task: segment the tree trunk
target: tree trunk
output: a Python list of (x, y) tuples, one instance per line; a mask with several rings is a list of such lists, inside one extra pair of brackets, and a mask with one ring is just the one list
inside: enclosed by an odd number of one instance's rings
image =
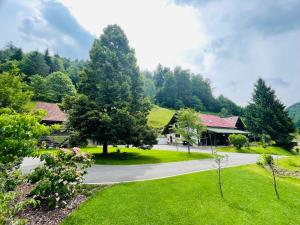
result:
[(188, 142), (188, 154), (190, 154), (190, 144)]
[(273, 166), (271, 166), (271, 167), (273, 178), (274, 187), (277, 198), (280, 199), (279, 194), (277, 188), (277, 183), (275, 175), (275, 172)]
[(108, 146), (107, 142), (104, 142), (103, 145), (103, 154), (104, 156), (108, 155)]
[(220, 193), (222, 198), (223, 198), (222, 184), (221, 175), (221, 161), (218, 161), (218, 177), (219, 179), (218, 180)]

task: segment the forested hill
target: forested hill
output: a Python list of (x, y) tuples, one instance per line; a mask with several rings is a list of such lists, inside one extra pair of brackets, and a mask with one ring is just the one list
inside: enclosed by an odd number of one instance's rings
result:
[(142, 74), (144, 78), (144, 86), (145, 94), (155, 103), (160, 106), (168, 108), (177, 109), (185, 107), (193, 108), (197, 111), (206, 111), (218, 113), (225, 116), (234, 115), (242, 115), (243, 109), (227, 98), (222, 95), (217, 98), (214, 97), (210, 82), (208, 79), (204, 79), (200, 74), (194, 74), (187, 70), (177, 67), (173, 70), (169, 68), (159, 65), (154, 72), (144, 71)]
[(297, 128), (300, 129), (300, 102), (298, 103), (296, 103), (289, 107), (288, 108), (289, 115), (293, 120)]
[[(80, 79), (80, 74), (85, 74), (82, 72), (87, 62), (80, 60), (73, 60), (57, 55), (51, 55), (48, 50), (41, 52), (37, 51), (23, 52), (22, 49), (10, 44), (0, 51), (0, 73), (12, 71), (15, 68), (19, 68), (26, 82), (34, 93), (33, 100), (53, 102), (60, 102), (66, 96), (72, 95), (76, 93)], [(187, 70), (178, 67), (172, 70), (159, 64), (155, 71), (145, 71), (141, 73), (144, 81), (144, 91), (146, 96), (154, 103), (162, 107), (174, 109), (179, 109), (185, 107), (193, 108), (197, 111), (206, 111), (218, 113), (223, 116), (238, 115), (243, 115), (243, 109), (224, 96), (214, 97), (210, 82), (209, 80), (204, 78), (198, 74), (194, 74)]]

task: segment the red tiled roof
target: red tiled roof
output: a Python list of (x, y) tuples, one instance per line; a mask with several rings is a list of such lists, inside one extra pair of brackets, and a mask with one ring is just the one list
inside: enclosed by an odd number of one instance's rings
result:
[(38, 102), (35, 108), (37, 111), (37, 109), (41, 109), (45, 111), (46, 113), (46, 115), (41, 119), (44, 121), (48, 121), (65, 122), (67, 119), (67, 114), (60, 109), (57, 104), (54, 103)]
[(236, 126), (236, 124), (239, 118), (239, 116), (231, 116), (233, 117), (222, 118), (225, 120), (233, 126)]
[(199, 116), (204, 126), (211, 127), (229, 128), (234, 129), (236, 128), (236, 122), (238, 118), (238, 116), (235, 120), (235, 117), (223, 118), (220, 117), (215, 115), (201, 114), (199, 114)]

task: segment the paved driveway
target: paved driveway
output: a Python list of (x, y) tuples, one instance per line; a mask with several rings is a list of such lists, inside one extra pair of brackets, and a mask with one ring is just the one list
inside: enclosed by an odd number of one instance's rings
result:
[[(206, 159), (202, 160), (197, 160), (177, 162), (153, 164), (133, 165), (95, 165), (88, 169), (88, 173), (85, 177), (85, 183), (104, 184), (135, 181), (157, 179), (191, 173), (201, 171), (216, 169), (216, 165), (213, 159)], [(223, 165), (223, 167), (229, 167), (247, 164), (251, 164), (256, 162), (259, 156), (258, 154), (232, 153), (219, 153), (228, 156), (227, 161)], [(38, 160), (30, 158), (26, 158), (22, 165), (22, 169), (24, 172), (28, 172), (40, 163)], [(175, 146), (165, 145), (156, 145), (153, 149), (170, 150), (177, 151), (177, 148)], [(208, 148), (201, 149), (197, 148), (192, 148), (191, 151), (196, 152), (205, 152), (209, 153), (212, 151)], [(187, 151), (185, 147), (180, 146), (178, 150), (179, 151)]]
[[(177, 162), (165, 163), (154, 164), (132, 165), (113, 165), (95, 165), (88, 169), (88, 173), (85, 178), (85, 183), (106, 184), (124, 182), (147, 180), (153, 179), (157, 179), (174, 176), (196, 172), (201, 171), (216, 169), (216, 165), (213, 159), (205, 159), (203, 160), (197, 160)], [(259, 156), (258, 154), (253, 154), (227, 153), (228, 157), (226, 161), (223, 165), (223, 167), (229, 167), (247, 164), (251, 164), (256, 162)]]

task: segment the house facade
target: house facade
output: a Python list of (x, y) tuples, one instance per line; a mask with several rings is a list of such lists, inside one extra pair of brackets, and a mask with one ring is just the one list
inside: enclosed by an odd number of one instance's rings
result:
[[(236, 116), (224, 118), (214, 115), (205, 114), (199, 113), (198, 116), (202, 123), (206, 127), (206, 131), (202, 135), (197, 141), (199, 145), (229, 145), (228, 139), (229, 134), (237, 134), (250, 135), (246, 130), (245, 124), (243, 122), (240, 117)], [(169, 139), (169, 143), (173, 143), (181, 137), (175, 134), (173, 130), (176, 126), (177, 118), (176, 112), (169, 122), (165, 127), (162, 133), (164, 135)]]

